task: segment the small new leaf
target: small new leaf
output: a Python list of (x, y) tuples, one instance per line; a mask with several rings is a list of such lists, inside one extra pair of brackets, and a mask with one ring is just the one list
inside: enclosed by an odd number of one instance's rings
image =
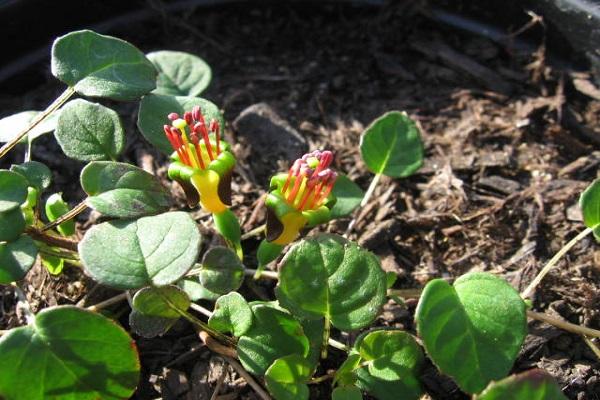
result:
[(220, 246), (216, 246), (209, 249), (203, 257), (199, 278), (202, 285), (210, 291), (221, 294), (225, 294), (236, 290), (241, 286), (244, 276), (244, 267), (240, 260), (234, 251), (226, 247)]
[(220, 297), (216, 301), (214, 312), (208, 322), (209, 326), (221, 332), (229, 332), (238, 337), (244, 335), (252, 325), (253, 317), (252, 310), (244, 298), (238, 292), (232, 292), (228, 294)]

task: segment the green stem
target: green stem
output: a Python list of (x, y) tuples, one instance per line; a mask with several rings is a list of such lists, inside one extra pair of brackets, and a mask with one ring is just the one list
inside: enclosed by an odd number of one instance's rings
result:
[(266, 229), (266, 224), (263, 224), (256, 228), (255, 228), (248, 232), (243, 234), (241, 237), (241, 239), (242, 241), (248, 239), (252, 237), (257, 236), (264, 232)]
[(577, 243), (589, 234), (593, 232), (595, 227), (591, 228), (587, 228), (581, 232), (564, 246), (552, 257), (526, 289), (521, 293), (521, 297), (526, 298), (530, 297), (536, 287), (562, 257)]
[(48, 230), (52, 229), (69, 220), (75, 217), (84, 211), (87, 207), (85, 200), (78, 204), (72, 209), (55, 220), (47, 224), (41, 228), (41, 232), (44, 232)]
[(321, 352), (321, 358), (323, 359), (327, 358), (327, 352), (329, 341), (331, 329), (331, 324), (330, 320), (326, 317), (325, 316), (324, 323), (324, 327), (322, 343)]
[(349, 350), (347, 345), (344, 344), (331, 338), (329, 338), (327, 344), (330, 346), (335, 348), (339, 350), (346, 351), (346, 352)]
[(0, 148), (0, 158), (4, 157), (7, 153), (19, 143), (23, 137), (24, 137), (34, 128), (38, 125), (53, 112), (59, 108), (75, 93), (75, 88), (69, 87), (58, 97), (42, 112), (35, 117), (27, 127), (23, 130), (12, 140)]
[[(368, 203), (373, 194), (375, 189), (379, 182), (381, 178), (382, 174), (378, 172), (374, 177), (369, 186), (360, 204), (360, 208), (365, 207)], [(352, 219), (345, 232), (343, 236), (347, 238), (349, 236), (359, 219), (359, 215)]]

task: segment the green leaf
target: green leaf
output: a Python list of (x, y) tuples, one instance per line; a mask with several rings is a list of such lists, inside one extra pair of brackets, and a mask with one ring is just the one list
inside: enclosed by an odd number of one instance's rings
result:
[(237, 290), (242, 284), (244, 277), (244, 267), (234, 251), (226, 247), (220, 246), (216, 246), (210, 248), (204, 255), (202, 261), (202, 267), (200, 271), (199, 278), (202, 285), (209, 290), (215, 293), (224, 294)]
[(116, 112), (111, 109), (96, 103), (92, 103), (82, 99), (77, 99), (71, 101), (64, 106), (58, 121), (57, 127), (54, 134), (63, 152), (69, 157), (81, 161), (89, 161), (111, 159), (115, 160), (125, 147), (125, 134), (119, 117)]
[(145, 338), (152, 338), (164, 335), (178, 320), (178, 318), (169, 318), (146, 315), (134, 309), (130, 313), (129, 318), (129, 322), (131, 330), (134, 333)]
[(335, 374), (333, 383), (342, 386), (353, 385), (357, 382), (357, 377), (354, 371), (360, 366), (361, 358), (359, 354), (355, 352), (351, 352), (346, 359), (338, 369)]
[(282, 306), (288, 309), (295, 315), (305, 318), (315, 319), (324, 317), (329, 319), (336, 328), (343, 330), (353, 330), (367, 326), (375, 319), (386, 298), (386, 279), (377, 257), (356, 244), (336, 235), (323, 234), (303, 240), (293, 247), (282, 260), (279, 275), (279, 283), (276, 289), (276, 295)]
[(306, 357), (309, 351), (309, 342), (299, 322), (290, 315), (283, 311), (267, 304), (256, 304), (251, 306), (253, 317), (253, 322), (251, 327), (244, 335), (239, 338), (237, 349), (240, 361), (246, 370), (256, 375), (263, 375), (269, 366), (277, 359), (287, 355), (296, 354)]
[(133, 308), (145, 315), (158, 317), (178, 319), (182, 315), (176, 310), (185, 311), (189, 308), (191, 302), (186, 293), (176, 286), (172, 285), (158, 287), (147, 287), (140, 290), (135, 294), (132, 302)]
[(522, 373), (510, 376), (500, 381), (491, 383), (484, 392), (474, 397), (474, 400), (566, 400), (567, 398), (562, 392), (560, 388), (551, 376), (543, 370), (537, 369), (533, 369)]
[(90, 276), (102, 284), (119, 289), (133, 289), (151, 285), (161, 286), (175, 282), (184, 275), (194, 264), (198, 255), (201, 237), (194, 221), (186, 212), (170, 212), (154, 216), (141, 218), (137, 220), (122, 220), (107, 222), (97, 225), (88, 230), (79, 245), (79, 252), (83, 265)]
[(86, 400), (102, 399), (104, 400), (129, 398), (134, 392), (139, 379), (140, 365), (135, 343), (124, 330), (113, 321), (101, 315), (72, 306), (62, 306), (42, 310), (35, 318), (35, 323), (11, 330), (0, 339), (0, 397), (13, 400), (73, 399)]
[(366, 128), (361, 137), (360, 149), (363, 160), (371, 172), (392, 177), (407, 177), (417, 171), (423, 163), (423, 144), (421, 140), (419, 129), (406, 113), (397, 111), (390, 111), (375, 120)]
[(221, 296), (218, 294), (210, 291), (203, 286), (199, 281), (197, 276), (184, 277), (185, 278), (178, 281), (177, 284), (180, 288), (186, 292), (192, 301), (205, 300), (213, 301), (217, 300)]
[(18, 173), (6, 170), (0, 170), (0, 213), (18, 208), (26, 201), (28, 192), (28, 183), (27, 179)]
[(332, 395), (332, 400), (362, 400), (363, 398), (361, 390), (355, 386), (344, 386), (342, 387), (337, 387), (333, 390)]
[(163, 212), (167, 210), (170, 204), (169, 194), (156, 177), (140, 168), (124, 163), (105, 161), (96, 161), (87, 165), (81, 172), (81, 186), (90, 197), (85, 201), (88, 205), (103, 214), (108, 216), (120, 218), (133, 218)]
[(239, 337), (246, 333), (252, 324), (253, 316), (251, 308), (243, 297), (238, 292), (232, 292), (219, 298), (216, 302), (214, 312), (208, 322), (209, 326), (221, 332), (231, 332), (234, 336)]
[(11, 166), (10, 170), (25, 177), (28, 182), (29, 186), (33, 187), (41, 192), (49, 187), (52, 179), (52, 173), (48, 167), (44, 164), (36, 161), (29, 161), (24, 163)]
[(362, 189), (346, 176), (341, 174), (336, 179), (332, 192), (337, 200), (332, 209), (331, 210), (331, 218), (333, 219), (348, 216), (358, 207), (364, 196)]
[(164, 133), (163, 126), (170, 123), (167, 117), (168, 114), (174, 112), (182, 116), (185, 111), (191, 111), (194, 105), (200, 106), (207, 122), (215, 119), (219, 122), (220, 126), (224, 126), (223, 118), (217, 106), (207, 100), (196, 97), (188, 97), (150, 94), (145, 96), (141, 101), (138, 116), (137, 124), (144, 137), (153, 145), (165, 154), (169, 155), (174, 151)]
[(157, 73), (152, 63), (146, 58), (142, 52), (128, 42), (112, 37), (98, 34), (89, 30), (83, 30), (69, 33), (56, 39), (52, 47), (52, 53), (51, 66), (53, 75), (85, 96), (104, 97), (116, 100), (134, 100), (155, 89)]
[(389, 272), (386, 272), (386, 285), (387, 289), (388, 289), (392, 288), (398, 277), (398, 276), (395, 272), (391, 271), (387, 271)]
[(579, 204), (582, 211), (584, 223), (588, 228), (593, 228), (596, 239), (600, 241), (600, 179), (596, 179), (593, 183), (589, 185), (581, 195), (579, 200)]
[(267, 388), (276, 400), (308, 400), (309, 396), (309, 390), (306, 384), (311, 376), (313, 371), (311, 364), (301, 356), (293, 354), (275, 360), (265, 373), (265, 380)]
[(0, 284), (9, 284), (14, 281), (22, 279), (34, 264), (37, 256), (37, 248), (33, 240), (28, 235), (23, 235), (15, 241), (6, 243), (0, 243)]
[(198, 57), (189, 53), (163, 50), (150, 53), (145, 56), (154, 64), (158, 72), (157, 82), (157, 86), (153, 93), (159, 94), (181, 96), (198, 96), (207, 88), (211, 81), (212, 77), (212, 72), (210, 67), (205, 61)]
[(5, 241), (10, 242), (17, 239), (24, 230), (26, 225), (26, 222), (22, 211), (20, 208), (16, 208), (9, 211), (0, 212), (0, 242)]
[(315, 370), (319, 362), (323, 345), (324, 329), (324, 319), (310, 320), (312, 319), (301, 319), (300, 322), (304, 332), (309, 341), (309, 354), (305, 357)]
[(424, 357), (421, 349), (412, 336), (405, 332), (397, 330), (380, 329), (368, 332), (357, 339), (354, 349), (360, 356), (362, 360), (360, 368), (356, 369), (357, 380), (355, 385), (372, 394), (379, 400), (415, 400), (420, 398), (422, 391), (418, 378)]
[[(453, 287), (440, 278), (430, 281), (424, 289), (416, 311), (416, 318), (419, 334), (430, 357), (442, 372), (452, 377), (463, 390), (469, 393), (478, 393), (492, 380), (503, 378), (511, 368), (527, 333), (526, 310), (525, 304), (517, 292), (506, 282), (502, 279), (486, 273), (469, 273), (456, 280)], [(460, 359), (460, 363), (455, 362)]]
[(41, 258), (42, 265), (46, 268), (51, 275), (60, 275), (64, 268), (64, 259), (53, 255), (42, 254), (40, 258)]
[[(28, 127), (35, 117), (41, 113), (40, 111), (25, 111), (8, 116), (4, 118), (0, 119), (0, 142), (9, 142), (15, 138), (19, 133)], [(57, 121), (60, 111), (55, 111), (48, 116), (28, 133), (21, 141), (21, 143), (27, 143), (28, 137), (31, 142), (38, 137), (55, 130)]]
[[(62, 199), (61, 193), (53, 193), (47, 200), (45, 206), (45, 210), (46, 216), (51, 223), (70, 211), (68, 204)], [(64, 236), (69, 236), (75, 234), (75, 223), (73, 219), (66, 221), (57, 226), (58, 232)]]

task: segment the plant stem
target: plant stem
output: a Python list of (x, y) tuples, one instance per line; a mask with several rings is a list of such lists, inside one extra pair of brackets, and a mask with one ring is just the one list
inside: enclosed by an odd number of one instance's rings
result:
[(62, 106), (75, 92), (74, 87), (69, 87), (58, 97), (42, 112), (35, 117), (27, 127), (23, 130), (12, 140), (0, 148), (0, 158), (4, 157), (7, 153), (19, 143), (22, 138), (26, 136), (29, 132), (39, 124), (53, 112)]
[(113, 297), (103, 301), (95, 305), (94, 305), (87, 307), (87, 310), (92, 311), (98, 311), (109, 306), (120, 302), (127, 299), (128, 293), (127, 295), (127, 291)]
[(41, 233), (46, 231), (54, 228), (66, 221), (67, 221), (75, 217), (84, 211), (87, 207), (85, 200), (78, 204), (72, 209), (58, 218), (54, 221), (47, 224), (41, 228)]
[(594, 353), (597, 357), (599, 360), (600, 358), (600, 350), (593, 341), (586, 336), (584, 335), (582, 335), (583, 339), (588, 346)]
[[(366, 206), (373, 194), (376, 187), (379, 182), (382, 175), (381, 173), (377, 173), (374, 177), (369, 186), (360, 204), (360, 209)], [(357, 217), (353, 218), (349, 224), (343, 236), (346, 238), (350, 235), (356, 223), (358, 222), (360, 215), (357, 215)]]
[(271, 400), (270, 396), (254, 379), (243, 367), (242, 365), (232, 358), (227, 356), (222, 356), (236, 371), (241, 377), (245, 379), (248, 383), (256, 392), (262, 400)]
[(527, 316), (533, 319), (548, 323), (562, 329), (570, 332), (587, 336), (592, 337), (600, 338), (600, 331), (593, 329), (570, 323), (543, 313), (539, 313), (528, 310), (527, 312)]
[(390, 296), (397, 296), (401, 298), (417, 298), (421, 296), (422, 290), (423, 289), (390, 289), (387, 291), (387, 295)]
[(253, 229), (250, 231), (245, 233), (241, 236), (241, 240), (245, 240), (255, 236), (257, 236), (259, 235), (266, 230), (266, 224), (263, 224), (258, 227)]
[(33, 239), (47, 244), (76, 252), (78, 251), (78, 242), (59, 236), (47, 233), (42, 232), (32, 227), (27, 227), (25, 231)]
[(260, 272), (259, 277), (263, 277), (274, 280), (278, 280), (278, 273), (273, 271), (268, 271), (264, 270), (260, 271), (253, 269), (245, 269), (244, 271), (245, 275), (256, 277), (257, 272)]
[(331, 329), (331, 321), (326, 316), (324, 319), (324, 327), (322, 340), (321, 353), (321, 359), (323, 359), (327, 358), (327, 351), (328, 347)]
[(213, 315), (213, 312), (195, 303), (191, 303), (190, 306), (190, 308), (204, 315), (209, 318)]
[(328, 345), (337, 349), (348, 352), (348, 346), (342, 343), (331, 338), (328, 338)]
[(538, 274), (526, 289), (521, 293), (521, 297), (526, 298), (530, 297), (532, 293), (536, 287), (555, 265), (574, 245), (586, 236), (592, 232), (593, 232), (594, 228), (586, 228), (559, 250), (548, 262)]
[(26, 319), (28, 325), (33, 324), (35, 320), (35, 316), (32, 311), (25, 293), (21, 288), (16, 282), (12, 282), (11, 284), (14, 290), (15, 294), (17, 298), (17, 303), (16, 307), (22, 311)]

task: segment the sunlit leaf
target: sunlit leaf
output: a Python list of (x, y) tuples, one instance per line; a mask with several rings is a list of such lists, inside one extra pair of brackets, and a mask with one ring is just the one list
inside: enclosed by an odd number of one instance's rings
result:
[(210, 66), (202, 59), (192, 54), (181, 52), (164, 50), (150, 53), (146, 55), (158, 71), (157, 86), (153, 93), (160, 94), (180, 96), (197, 96), (201, 94), (211, 82), (212, 74)]

